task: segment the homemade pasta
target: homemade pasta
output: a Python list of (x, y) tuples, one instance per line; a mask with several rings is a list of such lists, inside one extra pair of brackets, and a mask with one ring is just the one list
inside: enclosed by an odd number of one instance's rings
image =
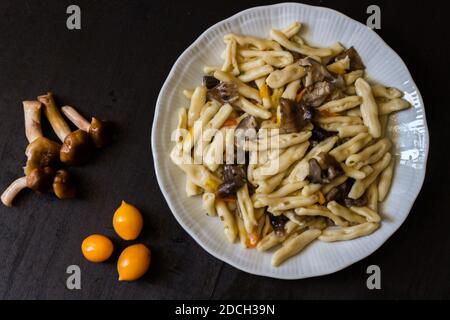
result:
[(270, 30), (267, 39), (246, 35), (228, 34), (224, 36), (222, 63), (202, 68), (205, 74), (201, 85), (191, 83), (182, 93), (189, 101), (188, 107), (179, 109), (176, 133), (172, 134), (175, 145), (171, 153), (171, 159), (186, 175), (186, 196), (201, 198), (203, 209), (209, 217), (217, 216), (222, 223), (226, 239), (232, 243), (240, 243), (244, 248), (267, 252), (273, 249), (271, 263), (275, 267), (301, 252), (309, 243), (316, 241), (346, 241), (370, 235), (382, 225), (383, 215), (379, 204), (386, 199), (395, 174), (395, 153), (392, 142), (385, 132), (390, 115), (410, 107), (400, 90), (368, 81), (364, 63), (354, 47), (346, 48), (341, 43), (332, 43), (326, 48), (311, 47), (299, 34), (303, 28), (301, 22), (295, 22), (283, 28)]

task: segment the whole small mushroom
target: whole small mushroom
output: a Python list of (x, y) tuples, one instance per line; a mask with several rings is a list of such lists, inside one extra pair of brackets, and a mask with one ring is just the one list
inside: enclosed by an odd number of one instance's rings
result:
[(78, 128), (84, 131), (89, 133), (94, 144), (97, 148), (101, 148), (105, 146), (110, 142), (112, 133), (111, 132), (111, 127), (109, 123), (105, 121), (99, 120), (93, 116), (90, 123), (74, 108), (70, 106), (63, 106), (61, 109), (63, 114)]
[(73, 132), (72, 132), (59, 111), (56, 106), (51, 92), (48, 93), (37, 98), (45, 106), (44, 111), (52, 127), (59, 138), (63, 143), (63, 144), (60, 150), (60, 161), (68, 165), (81, 165), (87, 162), (91, 158), (92, 152), (92, 142), (88, 133), (79, 129)]
[(63, 199), (74, 198), (76, 195), (76, 188), (73, 180), (72, 177), (68, 171), (64, 169), (61, 169), (57, 171), (53, 181), (53, 190), (55, 194), (59, 199)]

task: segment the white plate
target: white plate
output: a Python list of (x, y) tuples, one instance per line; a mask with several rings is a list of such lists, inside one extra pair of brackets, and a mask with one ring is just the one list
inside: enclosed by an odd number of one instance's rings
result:
[[(299, 279), (332, 273), (342, 269), (368, 256), (380, 247), (400, 226), (406, 218), (421, 188), (425, 174), (429, 140), (423, 101), (417, 88), (407, 68), (399, 56), (374, 32), (362, 24), (334, 10), (300, 4), (287, 3), (270, 6), (258, 7), (246, 10), (216, 24), (201, 35), (177, 60), (164, 84), (158, 98), (152, 132), (152, 146), (155, 168), (160, 187), (176, 219), (191, 236), (210, 254), (241, 270), (254, 274), (283, 279)], [(224, 50), (223, 35), (230, 32), (267, 38), (270, 29), (284, 27), (293, 21), (301, 21), (306, 29), (302, 34), (309, 43), (320, 46), (326, 46), (338, 40), (347, 47), (352, 45), (358, 50), (367, 68), (367, 72), (370, 78), (388, 86), (394, 86), (405, 92), (406, 99), (410, 101), (413, 107), (392, 117), (389, 127), (389, 131), (395, 142), (395, 153), (398, 159), (391, 192), (382, 206), (383, 220), (381, 228), (372, 235), (351, 241), (331, 243), (314, 242), (298, 255), (276, 268), (270, 265), (271, 254), (243, 249), (239, 243), (232, 245), (226, 241), (220, 219), (205, 216), (200, 197), (188, 198), (185, 194), (185, 176), (170, 160), (169, 153), (173, 145), (171, 141), (171, 133), (177, 122), (176, 110), (180, 107), (186, 107), (188, 102), (182, 93), (182, 89), (193, 88), (201, 82), (203, 65), (219, 65), (221, 52)]]

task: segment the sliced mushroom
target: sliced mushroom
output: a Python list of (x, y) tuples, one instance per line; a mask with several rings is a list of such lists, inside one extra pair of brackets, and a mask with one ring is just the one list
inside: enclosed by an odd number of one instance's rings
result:
[(276, 236), (281, 237), (285, 235), (285, 226), (286, 224), (289, 220), (290, 219), (283, 215), (275, 216), (269, 213), (270, 222), (272, 226), (274, 232)]
[(239, 100), (239, 98), (238, 87), (236, 83), (232, 82), (220, 82), (220, 83), (207, 91), (207, 95), (210, 100), (215, 100), (222, 104), (226, 104), (227, 103), (231, 104)]
[(341, 53), (335, 57), (335, 61), (338, 61), (344, 59), (348, 56), (350, 60), (350, 71), (360, 70), (364, 70), (366, 68), (359, 54), (356, 49), (353, 46)]
[(312, 134), (310, 140), (316, 142), (320, 142), (333, 135), (334, 135), (333, 133), (322, 128), (318, 125), (314, 124), (314, 126), (312, 130)]
[(67, 170), (63, 169), (59, 170), (58, 170), (54, 178), (53, 183), (53, 190), (55, 194), (59, 199), (63, 199), (74, 198), (76, 195), (76, 188), (73, 180), (70, 174)]
[(307, 88), (302, 100), (308, 105), (314, 107), (318, 107), (323, 104), (330, 95), (334, 89), (332, 84), (328, 81), (320, 81), (322, 82), (317, 82)]
[(93, 116), (90, 123), (74, 108), (70, 106), (63, 106), (61, 109), (62, 113), (78, 128), (86, 132), (88, 132), (91, 137), (92, 141), (97, 148), (101, 148), (105, 146), (110, 142), (112, 135), (111, 125), (108, 122), (99, 120)]
[(221, 82), (213, 76), (209, 76), (207, 75), (203, 77), (203, 84), (207, 89), (211, 89), (218, 85)]
[(340, 175), (342, 175), (343, 171), (338, 161), (332, 156), (327, 153), (323, 152), (317, 156), (317, 159), (313, 158), (309, 160), (309, 178), (312, 183), (321, 184), (328, 183), (335, 178)]
[(44, 104), (45, 113), (52, 127), (57, 135), (63, 143), (60, 152), (60, 161), (68, 165), (79, 165), (83, 164), (89, 160), (92, 154), (92, 150), (93, 148), (91, 139), (88, 133), (80, 129), (72, 132), (60, 113), (55, 104), (52, 94), (50, 92), (45, 95), (38, 96), (38, 100)]
[(362, 207), (367, 205), (368, 201), (367, 197), (364, 194), (363, 196), (357, 199), (353, 199), (349, 198), (344, 199), (344, 204), (349, 208), (353, 206), (358, 207)]
[(302, 130), (308, 123), (310, 123), (314, 115), (314, 109), (303, 103), (297, 103), (291, 99), (280, 98), (279, 103), (280, 133), (289, 133), (298, 132)]
[(325, 196), (327, 202), (333, 201), (334, 200), (339, 203), (341, 204), (345, 204), (344, 201), (347, 197), (354, 182), (354, 180), (350, 178), (345, 181), (345, 182), (338, 186), (331, 189)]
[(220, 198), (225, 198), (236, 194), (237, 190), (243, 186), (246, 182), (246, 175), (243, 166), (239, 165), (224, 165), (223, 170), (223, 183), (218, 186), (217, 192)]
[(320, 82), (326, 80), (330, 81), (334, 77), (330, 73), (325, 66), (311, 58), (308, 57), (300, 60), (300, 65), (304, 67), (307, 72), (307, 74), (303, 81), (304, 87), (308, 87), (312, 85), (317, 82)]

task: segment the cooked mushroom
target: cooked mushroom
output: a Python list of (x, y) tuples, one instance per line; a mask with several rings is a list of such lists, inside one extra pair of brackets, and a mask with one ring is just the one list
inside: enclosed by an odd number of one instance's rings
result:
[(345, 204), (344, 201), (346, 199), (349, 192), (355, 180), (351, 179), (347, 179), (345, 182), (338, 186), (331, 189), (325, 196), (327, 202), (333, 201), (334, 200), (339, 203), (341, 204)]
[(322, 128), (318, 125), (314, 124), (314, 126), (312, 130), (312, 134), (310, 140), (316, 142), (320, 142), (333, 135), (334, 135), (333, 133), (326, 130)]
[(209, 76), (207, 75), (203, 77), (203, 84), (207, 89), (211, 89), (218, 85), (221, 82), (213, 76)]
[(245, 141), (252, 140), (256, 139), (257, 135), (258, 124), (255, 117), (250, 115), (248, 115), (248, 116), (241, 120), (236, 128), (235, 133), (235, 145), (238, 149), (242, 149), (245, 142)]
[(311, 182), (319, 184), (328, 183), (335, 178), (343, 173), (343, 171), (338, 161), (332, 156), (327, 153), (323, 152), (317, 156), (317, 159), (313, 158), (309, 160), (309, 178)]
[(303, 80), (304, 87), (308, 87), (312, 85), (317, 82), (320, 82), (326, 80), (330, 81), (333, 77), (324, 65), (320, 63), (309, 57), (300, 60), (300, 65), (306, 68), (307, 74)]
[(344, 199), (344, 204), (349, 208), (353, 206), (360, 207), (366, 206), (368, 202), (368, 200), (367, 198), (364, 194), (363, 196), (357, 199), (353, 199), (349, 198)]
[(85, 163), (92, 155), (92, 142), (88, 133), (80, 129), (72, 132), (60, 113), (55, 104), (52, 94), (50, 92), (45, 95), (38, 96), (38, 100), (43, 103), (45, 107), (44, 110), (47, 117), (56, 134), (63, 143), (60, 152), (60, 161), (69, 165), (80, 165)]
[(314, 114), (314, 109), (313, 109), (302, 102), (298, 103), (290, 99), (280, 98), (279, 103), (279, 111), (280, 129), (280, 133), (289, 133), (298, 132), (302, 130), (312, 119)]
[(227, 164), (223, 166), (223, 183), (218, 186), (217, 193), (219, 197), (224, 198), (230, 196), (235, 195), (238, 189), (242, 187), (246, 182), (246, 175), (244, 170), (241, 165), (227, 165)]
[(74, 108), (70, 106), (63, 106), (61, 109), (62, 113), (78, 128), (90, 134), (92, 141), (97, 148), (101, 148), (107, 145), (111, 139), (112, 134), (110, 125), (108, 122), (99, 120), (93, 116), (90, 123)]
[(360, 70), (364, 70), (365, 66), (359, 54), (356, 49), (353, 46), (351, 47), (335, 57), (335, 61), (341, 60), (348, 56), (350, 60), (350, 71)]
[(54, 178), (53, 183), (53, 190), (55, 194), (59, 199), (63, 199), (74, 198), (76, 194), (76, 190), (75, 185), (71, 176), (67, 170), (63, 169), (59, 170), (58, 170)]
[(323, 104), (333, 91), (334, 87), (331, 82), (327, 81), (321, 81), (315, 83), (307, 88), (302, 100), (309, 106), (318, 107)]
[(231, 104), (234, 102), (238, 101), (239, 97), (238, 88), (236, 84), (232, 82), (220, 82), (220, 83), (207, 91), (207, 95), (209, 99), (215, 100), (222, 104), (230, 103)]
[(285, 235), (285, 226), (289, 219), (284, 215), (275, 216), (269, 213), (270, 222), (276, 236), (281, 237)]

